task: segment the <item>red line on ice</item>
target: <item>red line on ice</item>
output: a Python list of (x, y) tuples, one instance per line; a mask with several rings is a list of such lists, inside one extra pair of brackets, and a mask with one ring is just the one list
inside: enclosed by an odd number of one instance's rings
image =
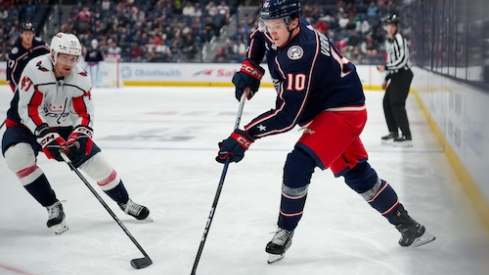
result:
[(15, 274), (28, 275), (32, 275), (34, 274), (30, 273), (27, 272), (14, 267), (9, 266), (1, 264), (0, 265), (0, 270), (5, 270), (13, 272)]

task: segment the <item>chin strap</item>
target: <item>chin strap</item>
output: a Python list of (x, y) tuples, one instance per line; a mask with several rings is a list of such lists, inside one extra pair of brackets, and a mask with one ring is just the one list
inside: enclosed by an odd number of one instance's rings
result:
[(290, 25), (292, 19), (289, 17), (285, 18), (284, 19), (284, 20), (286, 24), (287, 28), (289, 32), (289, 36), (286, 43), (289, 43), (292, 37), (292, 35), (293, 31), (299, 27), (299, 23), (295, 28), (291, 29), (289, 29)]

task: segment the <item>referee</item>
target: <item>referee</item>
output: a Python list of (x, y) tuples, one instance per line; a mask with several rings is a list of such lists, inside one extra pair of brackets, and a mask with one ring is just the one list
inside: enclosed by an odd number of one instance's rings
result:
[[(386, 71), (386, 76), (381, 88), (386, 89), (383, 101), (383, 107), (389, 134), (381, 138), (383, 144), (392, 144), (397, 147), (411, 147), (413, 146), (411, 133), (407, 114), (405, 106), (413, 76), (413, 74), (410, 68), (411, 66), (409, 58), (409, 53), (406, 41), (398, 31), (399, 20), (396, 14), (387, 17), (384, 22), (387, 33), (386, 49), (387, 53), (387, 62), (385, 66), (378, 66), (380, 72)], [(399, 136), (398, 128), (403, 133)]]

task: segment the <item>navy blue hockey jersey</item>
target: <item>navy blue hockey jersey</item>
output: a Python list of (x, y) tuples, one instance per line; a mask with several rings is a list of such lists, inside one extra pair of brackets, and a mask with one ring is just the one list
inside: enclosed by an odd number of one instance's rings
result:
[(270, 36), (257, 30), (252, 33), (247, 57), (258, 63), (266, 56), (270, 74), (273, 80), (277, 94), (276, 107), (252, 120), (252, 122), (245, 126), (245, 130), (253, 136), (258, 138), (291, 130), (296, 125), (304, 125), (310, 122), (320, 113), (326, 110), (354, 110), (358, 108), (364, 108), (365, 98), (361, 82), (356, 72), (355, 66), (342, 56), (326, 36), (314, 30), (304, 18), (299, 21), (300, 31), (288, 44), (281, 48), (277, 48)]
[(23, 47), (20, 39), (14, 44), (8, 56), (7, 73), (7, 80), (12, 88), (12, 89), (16, 89), (20, 79), (23, 70), (29, 61), (34, 58), (38, 56), (43, 55), (50, 52), (48, 44), (37, 38), (32, 39), (32, 44), (31, 48), (27, 49)]

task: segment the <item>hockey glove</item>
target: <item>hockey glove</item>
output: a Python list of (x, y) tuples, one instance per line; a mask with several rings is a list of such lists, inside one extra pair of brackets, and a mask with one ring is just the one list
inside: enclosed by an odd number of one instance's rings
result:
[(42, 150), (49, 159), (54, 159), (58, 161), (63, 161), (63, 158), (61, 156), (60, 150), (62, 150), (68, 154), (69, 150), (67, 147), (66, 142), (58, 133), (51, 129), (50, 129), (48, 124), (44, 123), (39, 126), (35, 129), (35, 134), (37, 138), (37, 142), (42, 146)]
[(252, 98), (254, 94), (258, 91), (261, 80), (265, 72), (265, 70), (252, 60), (248, 59), (243, 61), (240, 71), (236, 72), (233, 77), (232, 81), (236, 88), (235, 93), (235, 97), (239, 102), (243, 93), (249, 91), (247, 95), (248, 100)]
[(228, 157), (233, 162), (238, 162), (242, 160), (244, 156), (245, 152), (254, 141), (254, 138), (244, 131), (237, 129), (231, 134), (231, 136), (218, 144), (220, 148), (217, 156), (216, 161), (220, 163), (224, 163)]
[(87, 155), (89, 155), (92, 149), (93, 142), (92, 140), (93, 132), (91, 128), (83, 126), (77, 126), (72, 132), (68, 138), (67, 145), (70, 151), (70, 158), (73, 162), (77, 162)]

